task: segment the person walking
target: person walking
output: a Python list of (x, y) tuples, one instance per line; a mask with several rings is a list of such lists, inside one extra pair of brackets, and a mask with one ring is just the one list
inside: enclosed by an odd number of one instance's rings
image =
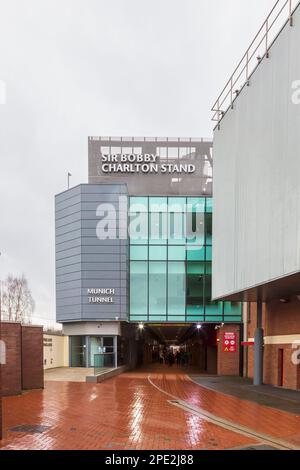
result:
[(174, 355), (172, 351), (170, 350), (169, 354), (168, 355), (168, 359), (169, 367), (172, 367), (175, 361)]
[(164, 355), (162, 351), (160, 351), (159, 356), (159, 362), (160, 364), (164, 364)]
[(176, 361), (177, 367), (179, 367), (181, 363), (181, 352), (182, 351), (178, 350), (175, 357)]

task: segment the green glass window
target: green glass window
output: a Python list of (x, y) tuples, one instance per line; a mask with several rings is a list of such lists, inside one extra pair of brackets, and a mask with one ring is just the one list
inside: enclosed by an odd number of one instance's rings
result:
[(235, 316), (240, 317), (242, 314), (242, 304), (239, 302), (224, 302), (224, 314), (226, 317), (229, 316)]
[(218, 315), (214, 316), (210, 316), (206, 315), (205, 317), (205, 321), (209, 323), (214, 323), (223, 322), (223, 317), (222, 315), (216, 316)]
[(206, 249), (206, 260), (208, 261), (212, 261), (212, 248), (211, 246), (207, 246)]
[(147, 316), (148, 312), (148, 262), (130, 262), (130, 307), (131, 315)]
[(134, 322), (142, 321), (159, 322), (200, 322), (217, 323), (222, 322), (237, 323), (242, 321), (242, 304), (231, 302), (213, 302), (211, 297), (212, 257), (212, 216), (213, 204), (211, 198), (179, 197), (131, 197), (129, 205), (130, 267), (130, 320)]
[(195, 317), (195, 316), (199, 317), (200, 315), (204, 320), (204, 305), (202, 304), (196, 305), (196, 304), (194, 305), (187, 305), (187, 315)]
[(212, 198), (207, 198), (206, 201), (206, 213), (212, 213), (213, 211), (213, 202)]
[(207, 272), (208, 267), (208, 263), (202, 262), (190, 262), (188, 263), (187, 264), (187, 274), (195, 275), (204, 274)]
[[(205, 315), (207, 316), (211, 316), (220, 317), (219, 320), (215, 320), (218, 321), (222, 321), (223, 310), (223, 306), (222, 302), (215, 302), (207, 301), (206, 299), (205, 306)], [(209, 294), (209, 297), (211, 297), (211, 294)]]
[(186, 257), (186, 247), (184, 246), (169, 246), (168, 249), (168, 260), (171, 261), (185, 261)]
[(205, 243), (208, 245), (212, 245), (212, 214), (207, 213), (206, 215), (205, 213)]
[(149, 212), (154, 212), (163, 213), (168, 212), (168, 201), (167, 197), (150, 197), (149, 200)]
[(187, 285), (186, 291), (187, 305), (187, 315), (199, 315), (204, 314), (204, 293), (205, 279), (205, 275), (203, 271), (205, 271), (205, 263), (187, 263), (187, 280), (186, 278)]
[(154, 323), (161, 322), (165, 322), (166, 320), (166, 316), (164, 315), (150, 315), (149, 317), (149, 321), (152, 322), (156, 322)]
[(130, 321), (135, 322), (144, 322), (148, 321), (148, 316), (146, 315), (132, 315), (130, 312)]
[(174, 213), (185, 213), (186, 211), (186, 198), (180, 197), (169, 197), (168, 200), (168, 211)]
[(167, 258), (167, 247), (158, 245), (159, 246), (149, 246), (149, 260), (151, 261), (155, 261), (166, 260)]
[(167, 213), (151, 213), (149, 216), (149, 244), (158, 245), (167, 245), (168, 235), (168, 217)]
[(211, 275), (206, 274), (205, 277), (204, 296), (205, 294), (205, 303), (207, 303), (207, 304), (211, 302), (211, 295), (212, 289), (211, 291), (212, 283), (212, 279)]
[(206, 265), (206, 274), (210, 274), (211, 276), (212, 272), (212, 264), (211, 262), (207, 262)]
[(133, 261), (140, 261), (147, 260), (148, 258), (148, 247), (146, 246), (137, 246), (134, 245), (130, 246), (130, 259)]
[(131, 246), (132, 244), (139, 245), (148, 244), (148, 213), (139, 213), (137, 214), (129, 214), (128, 220), (129, 224), (128, 231), (129, 229), (130, 242)]
[(167, 305), (167, 262), (149, 262), (149, 315), (166, 315)]
[(205, 259), (205, 247), (199, 247), (195, 245), (196, 246), (189, 246), (187, 249), (187, 260), (190, 261), (204, 261)]
[(204, 214), (200, 213), (188, 213), (186, 217), (186, 232), (187, 244), (192, 245), (196, 244), (203, 246), (205, 243), (205, 229)]
[(168, 228), (168, 232), (169, 236), (168, 241), (169, 244), (178, 245), (185, 245), (186, 243), (186, 214), (177, 212), (170, 212), (169, 215)]
[(187, 204), (188, 212), (192, 212), (205, 213), (205, 198), (187, 198)]
[(175, 262), (171, 263), (168, 263), (168, 317), (173, 316), (181, 316), (181, 318), (185, 318), (186, 292), (186, 271), (184, 262)]
[(203, 322), (205, 319), (204, 315), (189, 315), (188, 313), (187, 317), (187, 321), (190, 322), (194, 323), (199, 322)]
[(146, 197), (132, 197), (130, 198), (129, 213), (139, 213), (141, 212), (148, 213), (148, 198)]

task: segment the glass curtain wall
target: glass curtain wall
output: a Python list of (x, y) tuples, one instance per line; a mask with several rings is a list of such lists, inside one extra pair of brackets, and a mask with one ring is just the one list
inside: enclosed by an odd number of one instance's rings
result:
[(129, 209), (130, 244), (130, 321), (159, 322), (241, 322), (242, 308), (240, 303), (222, 302), (211, 302), (212, 225), (212, 198), (171, 197), (131, 197)]

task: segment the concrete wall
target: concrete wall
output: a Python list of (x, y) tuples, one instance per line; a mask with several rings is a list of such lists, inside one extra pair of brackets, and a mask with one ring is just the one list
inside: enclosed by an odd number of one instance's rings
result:
[(44, 334), (44, 369), (48, 369), (60, 367), (69, 367), (69, 340), (68, 336)]
[[(100, 204), (110, 204), (115, 208), (117, 217), (117, 232), (127, 221), (127, 208), (119, 210), (119, 195), (126, 198), (127, 192), (126, 184), (99, 184), (97, 185), (80, 185), (56, 196), (55, 200), (56, 220), (56, 290), (57, 322), (69, 322), (89, 320), (113, 320), (117, 318), (126, 320), (128, 315), (127, 282), (128, 284), (128, 242), (119, 238), (100, 240), (97, 236), (96, 229), (101, 217), (97, 213), (97, 209)], [(115, 293), (112, 304), (93, 304), (89, 302), (88, 288), (115, 288)], [(109, 220), (114, 216), (110, 213)]]
[[(211, 173), (212, 161), (212, 143), (210, 139), (192, 138), (168, 138), (106, 137), (89, 137), (88, 146), (89, 166), (88, 164), (89, 183), (126, 182), (130, 196), (144, 195), (193, 195), (198, 197), (202, 195), (212, 195), (212, 177)], [(101, 166), (101, 152), (111, 154), (129, 153), (138, 154), (152, 154), (159, 157), (159, 163), (195, 164), (195, 173), (189, 174), (184, 174), (179, 178), (168, 172), (164, 173), (108, 173), (103, 172)], [(170, 159), (168, 160), (167, 153)]]
[(300, 9), (298, 8), (294, 16), (294, 27), (286, 26), (270, 49), (270, 58), (264, 58), (250, 79), (250, 86), (245, 86), (234, 103), (234, 109), (229, 109), (221, 121), (220, 130), (216, 129), (214, 134), (214, 202), (213, 239), (213, 298), (220, 298), (299, 271), (300, 264), (300, 105), (293, 104), (292, 95), (296, 92), (292, 88), (293, 83), (300, 78)]
[(93, 336), (117, 336), (121, 334), (121, 326), (119, 322), (110, 322), (90, 322), (70, 323), (66, 323), (63, 330), (64, 334), (70, 336), (92, 335)]

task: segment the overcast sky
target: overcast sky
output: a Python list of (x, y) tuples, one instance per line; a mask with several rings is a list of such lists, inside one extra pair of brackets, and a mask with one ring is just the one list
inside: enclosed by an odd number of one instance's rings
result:
[(133, 136), (212, 137), (211, 106), (254, 36), (275, 0), (203, 0), (0, 0), (0, 88), (6, 86), (6, 104), (0, 104), (0, 217), (0, 279), (4, 279), (8, 273), (27, 275), (36, 303), (35, 321), (40, 323), (44, 320), (55, 323), (54, 228), (54, 194), (66, 189), (67, 171), (72, 173), (72, 186), (87, 181), (87, 139), (89, 135)]

